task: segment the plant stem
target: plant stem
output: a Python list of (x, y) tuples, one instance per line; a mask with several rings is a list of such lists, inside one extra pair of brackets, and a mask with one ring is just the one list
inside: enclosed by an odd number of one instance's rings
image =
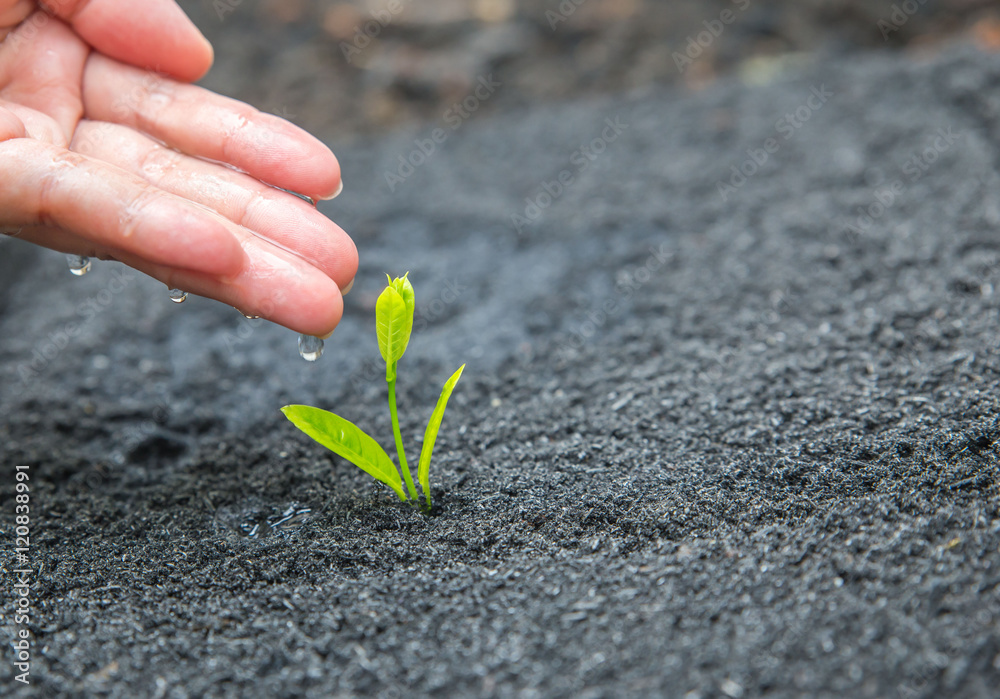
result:
[[(405, 482), (411, 498), (415, 502), (419, 501), (418, 495), (410, 472), (406, 460), (397, 413), (397, 404), (395, 392), (395, 377), (388, 384), (388, 397), (391, 417), (398, 458)], [(391, 372), (395, 375), (395, 371)]]

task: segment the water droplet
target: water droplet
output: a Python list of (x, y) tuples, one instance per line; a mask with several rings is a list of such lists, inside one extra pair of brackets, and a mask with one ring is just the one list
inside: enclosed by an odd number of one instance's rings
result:
[(288, 528), (295, 528), (302, 525), (308, 518), (308, 516), (311, 512), (310, 508), (300, 505), (297, 503), (293, 503), (280, 514), (268, 518), (267, 523), (271, 529)]
[(298, 346), (300, 354), (304, 359), (311, 362), (317, 360), (322, 354), (324, 347), (324, 341), (319, 338), (302, 334), (298, 340)]
[(234, 310), (235, 310), (248, 320), (256, 320), (260, 318), (260, 316), (253, 315), (247, 314), (234, 306)]
[(294, 502), (283, 511), (279, 512), (275, 508), (271, 508), (271, 514), (265, 518), (265, 513), (259, 510), (248, 513), (245, 519), (237, 526), (242, 534), (249, 538), (265, 538), (274, 533), (295, 529), (301, 526), (308, 520), (312, 509)]
[(169, 294), (170, 300), (175, 303), (183, 303), (187, 299), (188, 295), (185, 291), (178, 289), (170, 289)]
[(91, 261), (88, 257), (76, 255), (67, 255), (66, 258), (71, 273), (77, 276), (84, 276), (91, 268)]

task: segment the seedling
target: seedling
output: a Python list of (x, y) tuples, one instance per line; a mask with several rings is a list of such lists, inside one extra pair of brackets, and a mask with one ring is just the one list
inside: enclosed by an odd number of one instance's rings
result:
[[(386, 379), (388, 386), (388, 399), (398, 460), (402, 475), (384, 449), (371, 437), (351, 422), (329, 411), (303, 405), (287, 405), (281, 411), (294, 425), (321, 444), (388, 486), (405, 502), (419, 503), (418, 493), (408, 466), (398, 421), (396, 393), (397, 366), (407, 347), (412, 329), (415, 307), (414, 289), (406, 276), (391, 280), (376, 302), (376, 327), (380, 352), (386, 363)], [(449, 398), (465, 367), (464, 363), (445, 384), (426, 429), (418, 466), (418, 480), (425, 499), (424, 510), (429, 513), (432, 505), (429, 475), (431, 456)]]

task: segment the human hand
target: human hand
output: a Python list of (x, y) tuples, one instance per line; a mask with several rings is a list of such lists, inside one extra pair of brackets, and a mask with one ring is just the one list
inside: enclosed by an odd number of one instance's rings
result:
[[(182, 81), (195, 80), (212, 64), (211, 48), (172, 0), (148, 0), (139, 7), (124, 0), (68, 0), (46, 3), (50, 15), (28, 0), (0, 0), (0, 230), (19, 231), (17, 236), (65, 253), (119, 260), (173, 287), (219, 300), (302, 333), (323, 336), (332, 331), (342, 315), (341, 289), (350, 286), (357, 269), (357, 251), (350, 237), (307, 203), (275, 186), (316, 199), (330, 198), (342, 188), (338, 161), (323, 144), (288, 122)], [(158, 66), (158, 74), (135, 66)]]

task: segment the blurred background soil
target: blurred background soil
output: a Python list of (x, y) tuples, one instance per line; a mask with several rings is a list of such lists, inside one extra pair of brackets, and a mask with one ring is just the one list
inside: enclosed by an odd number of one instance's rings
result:
[[(215, 45), (218, 63), (202, 84), (285, 117), (310, 130), (337, 140), (378, 133), (407, 123), (443, 119), (450, 108), (474, 92), (480, 79), (491, 77), (503, 86), (476, 108), (484, 111), (587, 94), (641, 90), (652, 85), (681, 83), (698, 90), (723, 74), (737, 72), (749, 81), (766, 81), (776, 65), (806, 53), (837, 56), (868, 49), (934, 51), (946, 41), (969, 36), (984, 49), (1000, 48), (1000, 3), (980, 0), (682, 0), (667, 2), (648, 0), (424, 0), (181, 0), (180, 4)], [(702, 35), (703, 53), (682, 71), (674, 54), (699, 53), (693, 41), (727, 10), (736, 18), (725, 29), (724, 41)]]

